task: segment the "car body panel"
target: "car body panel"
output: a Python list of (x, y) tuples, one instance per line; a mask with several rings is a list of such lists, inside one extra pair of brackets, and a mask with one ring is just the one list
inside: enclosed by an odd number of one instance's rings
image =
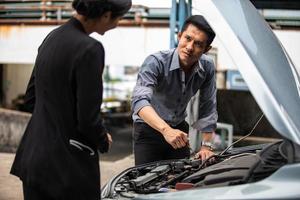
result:
[(267, 178), (261, 181), (255, 183), (245, 184), (234, 186), (221, 187), (213, 188), (206, 188), (187, 190), (179, 192), (174, 192), (155, 194), (138, 196), (135, 200), (153, 200), (164, 199), (181, 200), (185, 198), (189, 200), (195, 200), (218, 199), (222, 200), (229, 199), (299, 199), (300, 197), (299, 183), (300, 177), (300, 164), (298, 163), (296, 164), (286, 165), (278, 170), (273, 174)]

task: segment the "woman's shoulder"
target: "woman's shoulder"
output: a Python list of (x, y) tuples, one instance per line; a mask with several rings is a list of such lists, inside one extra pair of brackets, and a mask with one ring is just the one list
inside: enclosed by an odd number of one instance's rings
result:
[(86, 50), (98, 52), (99, 54), (99, 52), (103, 52), (104, 54), (104, 49), (103, 44), (99, 41), (89, 36), (86, 39), (86, 45), (85, 43)]
[(91, 56), (100, 56), (100, 57), (105, 55), (105, 51), (103, 46), (101, 42), (95, 39), (88, 36), (89, 37), (86, 37), (79, 42), (81, 43), (75, 46), (78, 46), (77, 51), (78, 55), (85, 55), (89, 54)]
[(90, 36), (85, 33), (79, 32), (73, 34), (74, 37), (70, 38), (71, 39), (73, 44), (78, 47), (78, 50), (84, 50), (82, 51), (89, 50), (89, 51), (91, 50), (104, 52), (104, 48), (102, 43), (94, 38)]

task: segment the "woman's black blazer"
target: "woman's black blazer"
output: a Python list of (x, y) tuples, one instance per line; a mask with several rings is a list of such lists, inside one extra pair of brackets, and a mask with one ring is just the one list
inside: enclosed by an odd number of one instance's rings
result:
[(26, 105), (33, 114), (28, 124), (16, 154), (11, 173), (19, 177), (27, 185), (37, 187), (44, 192), (63, 199), (67, 199), (75, 195), (79, 199), (92, 199), (100, 196), (100, 183), (99, 162), (97, 150), (105, 153), (108, 148), (108, 142), (105, 130), (102, 125), (100, 113), (100, 108), (102, 101), (102, 73), (104, 66), (104, 50), (102, 44), (86, 34), (80, 22), (72, 17), (67, 23), (57, 28), (48, 35), (39, 48), (34, 68), (26, 93)]

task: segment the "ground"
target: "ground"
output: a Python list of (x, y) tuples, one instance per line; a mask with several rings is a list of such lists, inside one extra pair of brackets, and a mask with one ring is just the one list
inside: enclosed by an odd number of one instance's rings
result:
[[(0, 153), (0, 200), (23, 200), (22, 187), (21, 183), (18, 178), (9, 174), (10, 168), (14, 158), (15, 154), (9, 153)], [(130, 155), (126, 157), (116, 161), (100, 161), (101, 177), (101, 184), (103, 185), (112, 177), (127, 168), (133, 166), (133, 161), (134, 163), (133, 157), (134, 156)]]

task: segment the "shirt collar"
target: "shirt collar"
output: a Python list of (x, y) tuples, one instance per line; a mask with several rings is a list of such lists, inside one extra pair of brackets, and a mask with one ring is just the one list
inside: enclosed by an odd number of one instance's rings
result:
[(198, 67), (196, 69), (197, 71), (202, 70), (200, 71), (205, 72), (205, 70), (202, 64), (201, 59), (202, 55), (198, 61)]
[[(180, 68), (179, 57), (177, 49), (177, 47), (174, 51), (172, 59), (171, 64), (169, 71), (172, 71)], [(201, 58), (200, 58), (197, 63), (194, 69), (195, 72), (198, 72), (200, 69), (202, 72), (206, 72), (205, 71), (201, 62)]]
[(171, 64), (169, 71), (172, 71), (180, 68), (179, 58), (177, 49), (177, 47), (174, 51), (172, 59)]

